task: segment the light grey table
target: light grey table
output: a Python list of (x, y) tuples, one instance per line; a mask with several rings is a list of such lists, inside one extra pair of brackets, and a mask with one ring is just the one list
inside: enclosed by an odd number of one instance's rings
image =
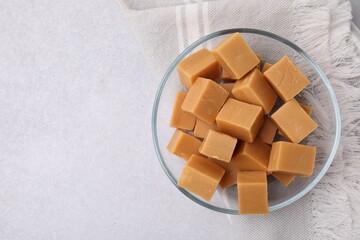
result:
[(151, 108), (158, 82), (153, 80), (139, 49), (123, 18), (120, 8), (116, 0), (46, 1), (26, 1), (1, 0), (0, 5), (0, 174), (0, 240), (39, 240), (62, 239), (70, 240), (145, 239), (204, 239), (210, 235), (215, 239), (232, 239), (231, 227), (226, 216), (197, 206), (175, 189), (162, 171), (154, 152), (150, 135), (150, 120)]

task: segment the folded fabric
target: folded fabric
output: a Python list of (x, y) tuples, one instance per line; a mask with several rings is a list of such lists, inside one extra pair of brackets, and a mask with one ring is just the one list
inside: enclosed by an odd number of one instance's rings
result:
[(151, 1), (119, 0), (122, 6), (138, 40), (144, 51), (144, 55), (154, 74), (152, 84), (158, 84), (167, 68), (181, 51), (190, 44), (199, 38), (212, 32), (224, 29), (245, 27), (261, 29), (275, 33), (294, 42), (306, 51), (320, 65), (327, 75), (336, 93), (342, 117), (342, 141), (335, 159), (327, 174), (317, 186), (308, 194), (294, 204), (265, 216), (231, 216), (230, 220), (241, 239), (357, 239), (360, 235), (360, 158), (360, 129), (359, 125), (360, 119), (358, 112), (360, 105), (360, 91), (359, 87), (360, 73), (359, 41), (357, 35), (351, 32), (351, 7), (348, 1), (335, 0), (330, 2), (323, 0), (307, 1), (295, 0), (291, 1), (283, 0), (256, 0), (234, 1), (229, 0), (209, 1), (190, 1), (172, 0)]

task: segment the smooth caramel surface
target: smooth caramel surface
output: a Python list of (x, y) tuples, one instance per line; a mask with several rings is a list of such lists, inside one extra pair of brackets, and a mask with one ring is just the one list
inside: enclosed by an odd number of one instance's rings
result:
[(241, 101), (261, 106), (265, 114), (268, 114), (272, 109), (278, 97), (276, 93), (264, 78), (263, 74), (262, 74), (258, 68), (254, 68), (253, 70), (237, 81), (236, 81), (235, 85), (232, 90), (232, 93), (235, 98)]
[(266, 214), (269, 212), (268, 207), (268, 199), (267, 184), (266, 171), (243, 171), (238, 174), (237, 178), (237, 182), (239, 205), (239, 210), (240, 214)]
[(272, 173), (272, 176), (280, 182), (285, 186), (288, 186), (295, 178), (295, 176), (287, 174), (281, 173)]
[(229, 98), (224, 105), (220, 111), (216, 118), (216, 122), (219, 130), (225, 133), (238, 138), (244, 141), (253, 142), (254, 139), (262, 125), (264, 121), (263, 111), (261, 107), (256, 105), (250, 104), (233, 99)]
[(181, 82), (185, 88), (189, 89), (195, 81), (197, 77), (201, 77), (210, 79), (215, 80), (219, 78), (221, 73), (220, 66), (219, 64), (211, 52), (207, 49), (204, 48), (190, 55), (185, 58), (179, 63), (177, 67), (179, 78)]
[(197, 119), (196, 122), (194, 129), (194, 136), (198, 137), (199, 138), (205, 138), (207, 135), (209, 130), (211, 129), (216, 131), (218, 128), (215, 122), (212, 124), (208, 124), (200, 119)]
[(223, 105), (227, 98), (229, 94), (226, 90), (212, 80), (204, 78), (198, 78), (195, 82), (191, 87), (182, 105), (183, 110), (192, 114), (198, 118), (209, 124), (214, 123), (216, 117), (220, 109)]
[(268, 167), (268, 164), (270, 156), (270, 146), (263, 142), (259, 138), (255, 138), (253, 143), (242, 142), (239, 147), (234, 153), (231, 163), (241, 170), (245, 170), (254, 171), (252, 170), (266, 171)]
[(257, 136), (258, 137), (264, 142), (271, 145), (273, 142), (277, 131), (277, 127), (275, 125), (272, 121), (272, 120), (267, 117), (265, 117), (264, 123), (259, 132)]
[(186, 96), (186, 93), (182, 92), (178, 92), (176, 96), (176, 97), (171, 118), (170, 122), (170, 126), (173, 127), (185, 130), (193, 130), (195, 125), (196, 119), (196, 117), (190, 113), (186, 112), (181, 109), (181, 106)]
[(300, 176), (309, 176), (313, 174), (313, 170), (315, 165), (316, 151), (316, 147), (287, 142), (280, 141), (272, 144), (269, 163), (268, 167), (268, 171), (274, 173), (283, 173), (291, 175)]
[(308, 115), (311, 115), (312, 111), (312, 107), (301, 103), (299, 103), (300, 105)]
[(233, 33), (217, 45), (212, 51), (215, 57), (225, 71), (229, 74), (231, 79), (239, 79), (255, 67), (260, 61), (259, 59), (239, 33)]
[(202, 157), (194, 154), (190, 158), (187, 162), (180, 176), (178, 181), (178, 185), (188, 191), (198, 195), (205, 199), (205, 200), (210, 201), (221, 179), (225, 172), (225, 170), (218, 165), (208, 159)]
[(277, 93), (282, 99), (282, 100), (286, 102), (294, 97), (310, 83), (306, 77), (292, 62), (288, 57), (289, 56), (285, 56), (268, 69), (264, 73), (265, 77)]
[(214, 159), (221, 160), (226, 162), (230, 162), (233, 153), (237, 142), (237, 139), (226, 134), (215, 131), (210, 129), (207, 135), (201, 145), (199, 149), (199, 152), (204, 155)]
[(188, 160), (192, 154), (199, 154), (199, 149), (202, 142), (203, 141), (201, 141), (195, 137), (180, 130), (176, 130), (174, 133), (167, 146), (168, 151), (186, 160)]
[(276, 112), (272, 114), (271, 118), (280, 131), (285, 136), (290, 140), (295, 143), (299, 143), (301, 141), (313, 131), (318, 127), (317, 123), (313, 120), (311, 118), (299, 104), (295, 99), (291, 99), (291, 100), (282, 105)]

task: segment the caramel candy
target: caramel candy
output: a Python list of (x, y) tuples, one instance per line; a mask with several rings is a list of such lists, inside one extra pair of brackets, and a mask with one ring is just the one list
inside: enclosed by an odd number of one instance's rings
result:
[(263, 74), (266, 70), (267, 70), (273, 65), (271, 64), (266, 62), (265, 64), (264, 62), (264, 65), (262, 69)]
[(188, 191), (200, 196), (206, 200), (210, 201), (221, 179), (224, 174), (225, 170), (218, 165), (208, 159), (202, 157), (197, 155), (192, 155), (186, 164), (180, 176), (178, 181), (178, 185)]
[(225, 71), (229, 74), (231, 79), (239, 79), (255, 67), (260, 61), (259, 59), (242, 37), (239, 33), (234, 33), (218, 44), (212, 51), (215, 57)]
[[(309, 106), (305, 105), (301, 103), (299, 103), (300, 105), (309, 116), (312, 112), (312, 108)], [(279, 129), (278, 133), (279, 135), (284, 136), (284, 135)]]
[(169, 143), (167, 146), (168, 151), (186, 160), (188, 160), (192, 154), (199, 154), (199, 149), (202, 142), (198, 139), (197, 138), (186, 133), (180, 130), (176, 130)]
[(270, 146), (263, 142), (259, 138), (255, 138), (253, 143), (242, 142), (240, 146), (235, 152), (231, 162), (236, 167), (241, 170), (252, 170), (267, 171), (270, 154)]
[(272, 121), (272, 120), (266, 117), (264, 123), (259, 132), (257, 136), (264, 142), (271, 145), (273, 143), (277, 130), (277, 128)]
[(222, 75), (221, 76), (222, 80), (227, 81), (232, 81), (237, 79), (232, 79), (230, 75), (230, 73), (229, 75), (226, 71), (222, 70)]
[(240, 214), (266, 214), (269, 212), (268, 207), (268, 199), (267, 184), (266, 171), (244, 171), (239, 173), (238, 172), (237, 182), (238, 192), (239, 206), (239, 210)]
[(316, 155), (316, 147), (312, 146), (308, 146), (294, 143), (280, 141), (272, 144), (268, 169), (269, 172), (277, 173), (277, 172), (291, 175), (300, 176), (312, 176), (314, 167)]
[(226, 90), (229, 92), (229, 97), (234, 98), (234, 97), (231, 91), (232, 91), (233, 87), (234, 87), (235, 83), (221, 83), (220, 86), (221, 86)]
[(277, 99), (277, 95), (276, 93), (264, 78), (263, 75), (258, 68), (254, 68), (254, 69), (242, 78), (240, 80), (236, 81), (235, 85), (232, 90), (232, 93), (235, 98), (241, 101), (261, 106), (265, 114), (269, 113), (273, 107)]
[(262, 125), (264, 121), (263, 111), (261, 107), (243, 102), (230, 98), (229, 98), (224, 105), (220, 111), (216, 118), (216, 122), (220, 131), (248, 142), (253, 142), (254, 139)]
[(304, 75), (291, 61), (287, 56), (285, 56), (281, 59), (270, 68), (264, 72), (264, 76), (282, 99), (285, 102), (291, 99), (295, 96), (302, 90), (310, 83), (308, 79)]
[(303, 109), (295, 99), (291, 99), (291, 100), (287, 102), (282, 106), (273, 114), (272, 114), (271, 118), (283, 134), (290, 140), (295, 143), (299, 143), (301, 141), (313, 131), (318, 127), (317, 123), (311, 119), (311, 118)]
[(186, 130), (193, 130), (195, 125), (196, 117), (191, 114), (186, 112), (181, 109), (181, 106), (186, 96), (186, 93), (182, 92), (178, 92), (175, 101), (171, 118), (170, 125), (172, 127), (173, 127)]
[(189, 89), (195, 81), (197, 77), (202, 77), (210, 79), (215, 80), (219, 78), (221, 73), (220, 66), (215, 58), (209, 50), (204, 48), (188, 56), (179, 63), (177, 67), (179, 78), (181, 82), (185, 88)]
[(225, 189), (237, 183), (237, 175), (240, 171), (240, 169), (236, 168), (238, 167), (231, 162), (233, 161), (231, 161), (228, 163), (220, 160), (212, 159), (210, 160), (221, 166), (225, 171), (225, 172), (219, 184), (222, 189)]
[(233, 153), (237, 142), (237, 139), (228, 135), (221, 133), (215, 131), (210, 129), (208, 132), (208, 134), (205, 139), (201, 145), (199, 149), (199, 152), (204, 155), (210, 157), (214, 159), (221, 160), (226, 162), (230, 162)]
[(287, 174), (279, 173), (272, 173), (272, 176), (280, 182), (285, 186), (287, 186), (294, 180), (295, 176)]
[(219, 85), (213, 81), (205, 78), (197, 78), (197, 79), (190, 89), (182, 105), (183, 110), (190, 113), (194, 115), (198, 118), (209, 124), (213, 123), (220, 109), (226, 100), (229, 94), (226, 90)]
[(210, 129), (214, 130), (218, 130), (216, 123), (210, 124), (208, 124), (203, 121), (197, 118), (194, 130), (194, 136), (198, 137), (199, 138), (205, 138), (207, 136), (208, 132)]

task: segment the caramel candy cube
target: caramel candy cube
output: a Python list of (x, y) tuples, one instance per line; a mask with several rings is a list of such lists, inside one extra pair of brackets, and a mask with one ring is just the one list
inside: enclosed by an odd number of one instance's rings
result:
[(210, 129), (214, 130), (218, 130), (216, 123), (210, 124), (208, 124), (203, 121), (197, 118), (194, 130), (194, 136), (198, 137), (199, 138), (205, 138), (207, 136), (208, 132)]
[(261, 107), (243, 102), (230, 98), (229, 98), (224, 105), (220, 111), (216, 118), (216, 122), (220, 131), (240, 139), (247, 142), (253, 142), (256, 136), (264, 121), (263, 111)]
[(282, 106), (273, 114), (272, 114), (271, 118), (283, 134), (290, 140), (295, 143), (299, 143), (301, 141), (313, 131), (318, 127), (317, 123), (313, 120), (311, 118), (304, 110), (295, 99), (291, 99), (291, 100), (287, 102)]
[(259, 132), (257, 136), (264, 142), (270, 145), (273, 143), (277, 130), (277, 128), (272, 121), (272, 120), (266, 117), (264, 123)]
[(280, 182), (285, 186), (287, 186), (294, 180), (295, 176), (287, 174), (279, 173), (272, 173), (272, 176)]
[(268, 199), (267, 184), (266, 171), (243, 171), (238, 174), (237, 178), (237, 182), (239, 205), (239, 210), (240, 214), (266, 214), (269, 212), (268, 207)]
[(231, 91), (232, 91), (233, 87), (234, 87), (235, 83), (222, 83), (219, 85), (229, 92), (229, 97), (234, 98), (234, 97)]
[(273, 65), (271, 64), (266, 62), (265, 64), (264, 62), (264, 65), (262, 69), (263, 74), (266, 70), (267, 70)]
[(240, 146), (235, 152), (233, 157), (231, 161), (233, 165), (235, 165), (238, 169), (243, 170), (253, 170), (266, 171), (268, 167), (268, 164), (270, 156), (270, 146), (263, 142), (259, 138), (255, 138), (253, 143), (242, 142)]
[(168, 151), (186, 160), (188, 160), (192, 154), (199, 154), (199, 149), (202, 142), (198, 139), (195, 137), (180, 130), (176, 130), (167, 146)]
[(178, 185), (188, 191), (200, 196), (206, 200), (210, 201), (221, 179), (225, 172), (225, 170), (218, 165), (208, 159), (202, 157), (197, 155), (192, 155), (186, 164), (180, 176), (178, 181)]
[[(301, 103), (299, 103), (300, 105), (309, 116), (312, 112), (312, 108), (309, 106), (305, 105)], [(279, 135), (284, 136), (284, 135), (279, 129), (278, 133)]]
[(220, 65), (212, 54), (209, 50), (204, 48), (190, 55), (185, 58), (179, 63), (177, 67), (179, 78), (181, 82), (185, 88), (189, 89), (198, 77), (202, 77), (210, 79), (215, 80), (219, 78), (221, 74)]
[(200, 147), (199, 152), (204, 155), (215, 159), (220, 160), (227, 162), (230, 162), (233, 153), (237, 142), (237, 139), (226, 134), (217, 132), (213, 130), (209, 129), (208, 134), (203, 142)]
[(277, 173), (277, 172), (291, 175), (300, 176), (312, 176), (314, 167), (316, 155), (316, 147), (287, 142), (280, 141), (272, 144), (268, 169), (269, 172)]
[(259, 59), (242, 37), (239, 33), (233, 33), (228, 37), (218, 44), (212, 51), (215, 57), (225, 71), (229, 74), (231, 79), (239, 79), (255, 67), (260, 61)]
[(219, 85), (213, 81), (205, 78), (197, 78), (197, 79), (190, 89), (182, 105), (183, 110), (190, 113), (194, 115), (198, 118), (209, 124), (214, 123), (216, 117), (220, 109), (223, 105), (227, 98), (229, 94), (226, 90)]
[(191, 114), (186, 112), (181, 109), (181, 106), (186, 96), (186, 93), (182, 92), (178, 92), (175, 101), (171, 118), (170, 125), (172, 127), (173, 127), (185, 130), (193, 130), (195, 125), (196, 119), (196, 117)]
[(277, 95), (276, 93), (264, 78), (263, 75), (258, 68), (254, 68), (254, 69), (242, 78), (240, 80), (236, 81), (235, 85), (232, 90), (232, 93), (235, 98), (241, 101), (261, 106), (265, 114), (268, 114), (274, 106), (277, 99)]
[(306, 77), (291, 61), (288, 57), (289, 56), (285, 56), (277, 62), (270, 68), (264, 72), (264, 76), (282, 99), (285, 102), (291, 99), (295, 96), (302, 90), (310, 83)]
[(225, 171), (225, 172), (219, 184), (222, 189), (225, 189), (236, 184), (237, 182), (237, 175), (240, 171), (240, 169), (236, 168), (238, 167), (231, 162), (233, 161), (231, 161), (228, 163), (220, 160), (212, 159), (210, 160), (221, 166)]

